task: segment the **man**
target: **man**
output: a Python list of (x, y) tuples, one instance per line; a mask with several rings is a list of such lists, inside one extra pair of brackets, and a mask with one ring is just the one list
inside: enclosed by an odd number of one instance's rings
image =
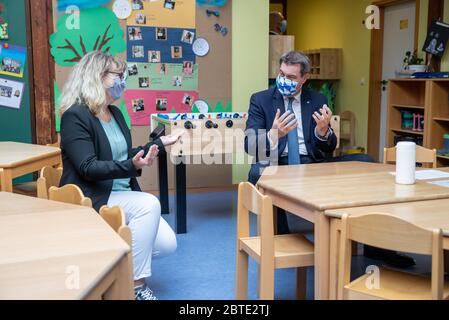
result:
[[(337, 143), (337, 138), (330, 125), (332, 111), (328, 108), (326, 97), (319, 93), (304, 88), (304, 84), (310, 78), (310, 59), (300, 52), (292, 51), (283, 55), (280, 60), (280, 70), (276, 82), (276, 87), (254, 94), (251, 98), (246, 128), (245, 151), (254, 157), (255, 161), (249, 173), (249, 182), (256, 184), (265, 168), (271, 164), (278, 165), (293, 165), (326, 162), (352, 161), (374, 162), (369, 155), (347, 155), (334, 158), (330, 156), (335, 150)], [(365, 255), (374, 258), (380, 258), (392, 265), (400, 267), (406, 267), (414, 264), (413, 259), (396, 253), (366, 246)], [(285, 211), (278, 209), (277, 217), (279, 234), (286, 234), (290, 233)]]

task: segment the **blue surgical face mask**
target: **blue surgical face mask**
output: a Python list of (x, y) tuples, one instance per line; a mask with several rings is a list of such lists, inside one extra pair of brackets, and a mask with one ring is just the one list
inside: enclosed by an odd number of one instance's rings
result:
[(127, 80), (118, 78), (114, 80), (114, 83), (112, 87), (108, 88), (109, 93), (110, 95), (113, 100), (118, 100), (122, 95), (125, 89), (126, 85), (126, 81)]
[(276, 80), (278, 91), (285, 97), (291, 97), (295, 95), (299, 88), (299, 83), (281, 76), (279, 74)]
[(287, 20), (282, 20), (280, 28), (280, 32), (283, 33), (285, 33), (287, 29)]

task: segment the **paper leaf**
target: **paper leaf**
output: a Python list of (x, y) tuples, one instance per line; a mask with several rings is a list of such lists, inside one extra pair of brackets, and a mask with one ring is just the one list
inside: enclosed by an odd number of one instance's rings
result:
[(56, 80), (54, 80), (54, 91), (55, 109), (55, 124), (56, 132), (60, 132), (60, 117), (58, 107), (58, 103), (60, 95), (60, 91), (58, 86)]

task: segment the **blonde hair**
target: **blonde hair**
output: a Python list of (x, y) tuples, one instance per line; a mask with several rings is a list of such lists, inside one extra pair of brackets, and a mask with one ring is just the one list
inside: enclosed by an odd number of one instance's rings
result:
[(102, 51), (92, 51), (84, 56), (73, 69), (67, 81), (64, 86), (57, 104), (60, 116), (73, 105), (78, 103), (82, 103), (86, 104), (94, 115), (98, 114), (107, 101), (105, 88), (102, 81), (109, 71), (116, 69), (122, 70), (124, 73), (126, 69), (126, 63), (122, 60)]

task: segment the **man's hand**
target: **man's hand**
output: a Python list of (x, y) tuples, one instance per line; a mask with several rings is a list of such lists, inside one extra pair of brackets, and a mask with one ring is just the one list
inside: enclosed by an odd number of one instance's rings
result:
[(152, 165), (155, 158), (157, 157), (159, 150), (157, 145), (152, 145), (149, 150), (146, 156), (143, 158), (144, 154), (144, 150), (139, 151), (133, 158), (132, 160), (134, 167), (138, 170), (139, 170), (146, 166), (150, 166)]
[(186, 131), (182, 129), (177, 129), (179, 130), (175, 130), (172, 134), (165, 136), (161, 136), (160, 138), (164, 146), (169, 146), (175, 144), (180, 138), (184, 133)]
[(316, 130), (317, 128), (317, 133), (322, 137), (324, 137), (327, 133), (329, 129), (329, 125), (331, 120), (332, 115), (332, 111), (329, 109), (327, 105), (323, 105), (323, 106), (320, 110), (319, 109), (320, 113), (316, 112), (312, 115), (317, 125)]
[[(270, 138), (273, 140), (281, 138), (287, 135), (291, 131), (298, 127), (298, 122), (293, 112), (287, 111), (284, 114), (280, 115), (280, 111), (278, 108), (275, 118), (273, 122), (272, 128), (270, 131)], [(275, 143), (277, 141), (272, 141)]]

